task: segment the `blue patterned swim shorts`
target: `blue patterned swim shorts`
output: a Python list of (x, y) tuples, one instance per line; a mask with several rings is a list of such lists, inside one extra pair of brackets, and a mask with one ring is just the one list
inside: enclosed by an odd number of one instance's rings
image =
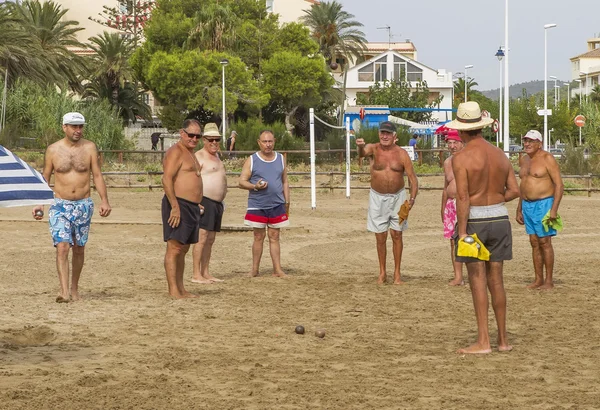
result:
[(94, 207), (92, 199), (88, 197), (80, 200), (73, 201), (56, 198), (49, 210), (49, 227), (55, 248), (59, 242), (68, 242), (72, 247), (75, 242), (79, 246), (83, 246), (87, 243)]

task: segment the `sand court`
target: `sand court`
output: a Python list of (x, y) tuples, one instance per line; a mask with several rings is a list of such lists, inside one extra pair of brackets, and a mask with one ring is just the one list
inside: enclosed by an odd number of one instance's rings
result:
[[(208, 285), (192, 284), (191, 252), (186, 262), (186, 288), (200, 297), (192, 300), (173, 300), (168, 297), (163, 262), (165, 248), (160, 221), (161, 192), (109, 191), (113, 214), (103, 221), (95, 214), (80, 285), (81, 303), (55, 304), (58, 286), (55, 257), (46, 222), (33, 222), (29, 208), (1, 209), (0, 215), (3, 249), (0, 270), (0, 409), (150, 409), (381, 408), (600, 408), (600, 309), (599, 244), (600, 196), (564, 196), (560, 209), (566, 228), (554, 241), (556, 289), (546, 292), (525, 290), (533, 278), (530, 243), (524, 229), (514, 222), (516, 200), (508, 205), (513, 227), (514, 259), (505, 264), (509, 341), (516, 349), (508, 354), (496, 352), (494, 315), (489, 311), (493, 353), (484, 357), (461, 356), (454, 352), (476, 340), (476, 327), (469, 288), (447, 286), (452, 274), (448, 241), (443, 239), (440, 213), (441, 191), (422, 191), (409, 218), (409, 230), (405, 232), (402, 271), (406, 286), (376, 285), (378, 269), (374, 235), (366, 231), (367, 190), (353, 191), (350, 200), (341, 192), (318, 192), (318, 208), (311, 211), (309, 191), (292, 190), (291, 229), (282, 231), (281, 262), (290, 279), (273, 278), (266, 245), (259, 278), (250, 279), (252, 233), (235, 231), (218, 234), (211, 261), (211, 273), (226, 281)], [(242, 227), (247, 193), (233, 188), (227, 196), (223, 225)], [(391, 284), (392, 256), (388, 240), (388, 280)], [(297, 324), (306, 327), (304, 336), (293, 332)], [(327, 331), (323, 339), (313, 335), (319, 327)], [(440, 176), (421, 183), (441, 184)]]

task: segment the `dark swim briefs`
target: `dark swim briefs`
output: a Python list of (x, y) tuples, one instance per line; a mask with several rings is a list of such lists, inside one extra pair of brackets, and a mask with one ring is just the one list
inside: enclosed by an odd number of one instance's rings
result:
[(224, 211), (224, 206), (222, 202), (215, 201), (211, 199), (204, 196), (200, 204), (204, 207), (204, 212), (201, 218), (199, 228), (208, 231), (220, 232), (221, 228), (222, 219)]
[[(512, 259), (512, 232), (507, 210), (503, 203), (497, 205), (487, 206), (471, 207), (469, 218), (467, 222), (467, 233), (470, 234), (476, 233), (478, 237), (490, 252), (490, 262), (498, 262)], [(481, 260), (474, 258), (457, 256), (456, 253), (458, 249), (458, 237), (456, 233), (455, 240), (455, 257), (457, 262), (469, 263), (470, 262), (481, 262)]]
[(165, 194), (162, 201), (161, 207), (163, 226), (163, 231), (164, 241), (172, 240), (176, 240), (184, 245), (197, 243), (199, 236), (199, 225), (201, 216), (200, 211), (199, 204), (179, 198), (177, 198), (180, 211), (180, 223), (176, 228), (172, 228), (168, 222), (172, 208)]

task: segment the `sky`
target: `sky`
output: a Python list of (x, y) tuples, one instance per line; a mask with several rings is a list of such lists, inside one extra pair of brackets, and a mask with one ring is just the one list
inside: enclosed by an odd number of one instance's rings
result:
[[(475, 89), (484, 90), (498, 88), (500, 83), (500, 64), (495, 56), (499, 46), (504, 45), (505, 9), (505, 0), (338, 0), (346, 11), (352, 14), (364, 25), (363, 30), (369, 42), (388, 41), (388, 32), (377, 28), (390, 25), (393, 37), (392, 41), (401, 42), (411, 39), (417, 50), (417, 60), (434, 69), (445, 69), (453, 73), (464, 72), (464, 65), (474, 65), (467, 73), (479, 84)], [(554, 23), (558, 26), (547, 31), (548, 76), (555, 76), (562, 81), (571, 81), (571, 58), (587, 52), (587, 39), (600, 36), (600, 0), (508, 0), (509, 36), (509, 84), (544, 79), (544, 25)]]

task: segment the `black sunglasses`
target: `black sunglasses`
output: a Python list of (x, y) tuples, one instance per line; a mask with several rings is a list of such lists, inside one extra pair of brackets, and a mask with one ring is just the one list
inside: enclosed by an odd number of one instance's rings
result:
[(198, 139), (202, 138), (202, 134), (196, 134), (187, 132), (184, 128), (183, 131), (187, 134), (189, 138), (194, 139), (192, 138)]
[(212, 138), (204, 137), (207, 141), (212, 143), (216, 142), (220, 142), (221, 140), (221, 138)]

